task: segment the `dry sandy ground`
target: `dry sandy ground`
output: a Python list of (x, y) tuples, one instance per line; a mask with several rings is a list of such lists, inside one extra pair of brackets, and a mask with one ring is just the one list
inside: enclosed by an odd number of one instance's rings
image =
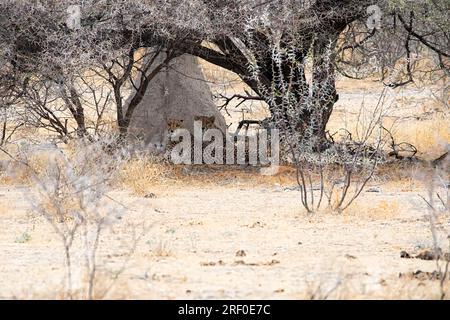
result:
[[(425, 203), (413, 192), (399, 192), (382, 185), (379, 193), (365, 192), (353, 209), (344, 215), (328, 214), (306, 215), (299, 204), (299, 192), (279, 185), (254, 186), (234, 181), (203, 186), (181, 185), (171, 188), (154, 186), (154, 198), (138, 198), (122, 191), (112, 192), (110, 196), (127, 207), (127, 213), (103, 238), (100, 245), (99, 265), (101, 270), (98, 282), (99, 287), (106, 287), (111, 277), (105, 272), (119, 269), (128, 249), (130, 237), (130, 223), (147, 222), (151, 227), (139, 243), (135, 252), (107, 297), (111, 298), (180, 299), (272, 299), (327, 298), (437, 298), (439, 294), (439, 282), (434, 280), (414, 280), (399, 277), (399, 273), (409, 273), (419, 270), (432, 272), (436, 266), (435, 262), (416, 259), (400, 259), (401, 250), (412, 252), (431, 246), (431, 236)], [(26, 188), (3, 186), (0, 190), (0, 298), (56, 298), (63, 278), (63, 250), (57, 237), (44, 219), (31, 217)]]

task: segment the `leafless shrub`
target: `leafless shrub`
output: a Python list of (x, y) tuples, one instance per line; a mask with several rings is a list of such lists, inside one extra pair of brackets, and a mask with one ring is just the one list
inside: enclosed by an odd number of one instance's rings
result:
[[(304, 73), (308, 66), (306, 62), (299, 63), (292, 51), (283, 49), (275, 43), (272, 52), (272, 72), (276, 75), (276, 79), (268, 89), (262, 82), (259, 91), (273, 106), (271, 118), (267, 122), (266, 126), (279, 128), (283, 138), (281, 142), (285, 160), (295, 164), (297, 181), (300, 187), (300, 196), (303, 207), (310, 213), (318, 211), (326, 202), (331, 210), (341, 212), (348, 208), (361, 193), (374, 174), (378, 164), (384, 160), (383, 150), (386, 145), (386, 134), (383, 130), (382, 121), (388, 111), (385, 105), (386, 90), (381, 96), (375, 108), (371, 111), (361, 108), (358, 118), (356, 137), (344, 129), (340, 131), (340, 137), (328, 134), (324, 125), (329, 117), (337, 95), (334, 85), (334, 74), (332, 60), (333, 50), (330, 43), (319, 45), (313, 61), (319, 60), (310, 67), (313, 78), (309, 81), (304, 77), (299, 79), (295, 74)], [(258, 75), (259, 65), (251, 66)], [(260, 81), (256, 75), (254, 81)], [(287, 66), (286, 60), (290, 62)]]
[(323, 300), (336, 299), (335, 296), (339, 297), (339, 290), (342, 290), (343, 283), (342, 279), (338, 277), (335, 282), (331, 285), (326, 285), (321, 282), (315, 283), (311, 281), (306, 281), (307, 287), (304, 299), (307, 300)]
[[(272, 114), (278, 113), (282, 119), (293, 123), (292, 128), (308, 135), (314, 134), (320, 140), (325, 140), (325, 127), (338, 96), (335, 87), (335, 76), (337, 72), (353, 78), (362, 78), (376, 74), (387, 86), (397, 87), (411, 83), (418, 74), (448, 74), (448, 23), (442, 15), (448, 8), (448, 1), (346, 1), (247, 1), (204, 1), (200, 0), (180, 1), (135, 0), (125, 1), (75, 1), (70, 4), (80, 6), (79, 24), (75, 29), (69, 22), (67, 2), (60, 0), (31, 1), (27, 0), (11, 0), (0, 3), (0, 58), (5, 62), (0, 69), (0, 97), (6, 97), (6, 104), (25, 94), (36, 79), (61, 90), (59, 98), (64, 101), (56, 107), (68, 110), (67, 114), (76, 122), (75, 135), (85, 135), (88, 128), (85, 117), (84, 90), (78, 87), (77, 79), (85, 77), (87, 70), (103, 70), (103, 76), (114, 88), (103, 96), (107, 101), (113, 98), (116, 109), (118, 129), (124, 132), (135, 105), (139, 104), (153, 73), (161, 67), (156, 64), (143, 73), (128, 107), (122, 104), (123, 85), (135, 81), (129, 76), (136, 67), (133, 53), (143, 48), (150, 48), (167, 53), (167, 59), (187, 52), (231, 71), (240, 77), (253, 91), (246, 95), (234, 95), (236, 99), (265, 101)], [(32, 109), (38, 107), (39, 120), (66, 136), (68, 130), (64, 118), (56, 120), (57, 115), (34, 103)], [(373, 18), (367, 10), (369, 6), (377, 6), (382, 24), (374, 28), (366, 19)], [(289, 82), (289, 95), (269, 95), (269, 91), (279, 92)], [(429, 61), (425, 72), (421, 72), (420, 61)], [(106, 101), (95, 100), (93, 104), (96, 109)], [(95, 88), (97, 99), (100, 95), (102, 88)], [(321, 107), (311, 109), (311, 101)], [(292, 108), (283, 108), (289, 100)], [(311, 77), (313, 83), (307, 83), (306, 77)], [(14, 88), (11, 101), (9, 92)], [(98, 132), (98, 128), (94, 123), (93, 130)], [(102, 117), (100, 110), (96, 115)]]
[[(448, 292), (447, 288), (450, 282), (449, 274), (450, 270), (450, 230), (449, 226), (450, 220), (450, 188), (449, 177), (450, 159), (447, 157), (433, 168), (431, 174), (424, 176), (424, 181), (427, 188), (427, 197), (420, 196), (427, 205), (428, 215), (433, 244), (433, 248), (440, 288), (440, 299), (446, 298)], [(447, 251), (445, 253), (442, 248)]]
[(75, 293), (73, 272), (74, 268), (74, 242), (80, 241), (83, 255), (85, 284), (80, 297), (90, 299), (103, 297), (111, 288), (113, 283), (124, 270), (127, 262), (135, 250), (137, 243), (146, 230), (145, 225), (134, 226), (132, 232), (132, 239), (129, 245), (129, 250), (124, 256), (124, 264), (114, 275), (110, 280), (110, 284), (101, 292), (96, 290), (96, 277), (98, 273), (98, 256), (100, 240), (106, 231), (121, 220), (128, 210), (125, 206), (117, 202), (108, 195), (109, 184), (116, 173), (116, 168), (124, 159), (124, 155), (118, 152), (114, 154), (105, 152), (103, 143), (91, 143), (81, 142), (71, 152), (50, 146), (42, 146), (33, 150), (41, 157), (45, 157), (45, 165), (36, 171), (30, 163), (31, 151), (22, 152), (16, 163), (15, 169), (26, 171), (33, 183), (31, 191), (25, 195), (35, 213), (45, 219), (59, 237), (63, 246), (64, 252), (66, 276), (65, 283), (66, 294), (69, 299), (77, 297)]
[[(330, 210), (341, 213), (353, 204), (356, 199), (360, 196), (367, 184), (376, 173), (377, 167), (387, 159), (383, 150), (386, 144), (386, 136), (381, 124), (384, 115), (382, 110), (376, 110), (370, 115), (374, 118), (365, 129), (366, 130), (361, 140), (354, 140), (351, 134), (345, 130), (341, 130), (340, 138), (330, 147), (323, 151), (315, 152), (308, 145), (295, 148), (295, 144), (289, 144), (292, 159), (296, 167), (296, 176), (300, 189), (301, 202), (304, 208), (310, 213), (317, 212), (325, 205)], [(330, 138), (335, 139), (336, 133)]]

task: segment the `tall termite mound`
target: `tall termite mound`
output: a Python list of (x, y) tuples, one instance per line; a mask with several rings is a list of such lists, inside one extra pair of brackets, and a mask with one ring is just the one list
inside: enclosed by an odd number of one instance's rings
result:
[[(186, 128), (193, 134), (194, 121), (202, 121), (203, 125), (208, 128), (214, 127), (225, 133), (227, 129), (225, 120), (214, 103), (211, 91), (202, 71), (197, 58), (191, 55), (185, 54), (176, 58), (152, 80), (142, 101), (134, 112), (129, 129), (129, 135), (132, 139), (137, 138), (144, 143), (145, 148), (156, 150), (164, 150), (169, 142), (169, 132), (178, 128)], [(165, 59), (165, 53), (160, 53), (156, 59), (155, 66)], [(135, 90), (131, 95), (135, 95)]]

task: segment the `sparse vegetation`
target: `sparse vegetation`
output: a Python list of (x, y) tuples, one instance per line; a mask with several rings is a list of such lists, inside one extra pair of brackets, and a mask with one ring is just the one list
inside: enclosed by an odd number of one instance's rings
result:
[[(99, 265), (98, 258), (99, 245), (105, 232), (120, 221), (127, 212), (127, 208), (123, 206), (118, 206), (108, 194), (109, 186), (116, 172), (115, 168), (124, 160), (124, 153), (107, 154), (104, 150), (105, 143), (101, 142), (94, 144), (81, 141), (68, 152), (55, 147), (47, 146), (38, 146), (20, 153), (11, 174), (17, 174), (28, 179), (31, 189), (27, 188), (24, 197), (29, 203), (34, 213), (48, 222), (60, 239), (63, 249), (66, 272), (63, 296), (72, 299), (76, 297), (88, 299), (100, 298), (105, 295), (110, 288), (101, 293), (96, 288)], [(76, 291), (74, 287), (75, 281), (73, 275), (75, 250), (74, 245), (77, 240), (82, 243), (79, 254), (83, 255), (84, 269), (81, 281)], [(134, 252), (137, 242), (142, 235), (134, 235), (130, 250), (123, 258), (127, 259)], [(21, 243), (29, 241), (31, 237), (28, 233), (24, 233), (17, 241)], [(42, 158), (39, 167), (29, 159), (37, 154)], [(109, 282), (113, 282), (123, 270), (119, 270)]]
[[(417, 1), (401, 0), (225, 1), (162, 1), (150, 0), (72, 1), (71, 11), (64, 0), (9, 0), (0, 2), (0, 225), (5, 232), (0, 234), (0, 297), (79, 299), (132, 298), (300, 298), (304, 299), (403, 298), (449, 299), (450, 280), (449, 71), (449, 0)], [(182, 150), (187, 152), (191, 164), (173, 164), (174, 134), (182, 132), (181, 142), (195, 142)], [(200, 101), (189, 114), (185, 109), (192, 95)], [(196, 141), (198, 131), (210, 140)], [(206, 162), (204, 146), (213, 151)]]

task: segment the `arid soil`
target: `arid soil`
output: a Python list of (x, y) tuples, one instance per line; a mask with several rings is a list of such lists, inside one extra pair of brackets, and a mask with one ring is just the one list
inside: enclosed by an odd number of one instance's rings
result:
[[(111, 192), (111, 198), (127, 208), (123, 217), (105, 233), (100, 244), (98, 290), (108, 287), (112, 272), (119, 270), (129, 251), (131, 232), (131, 225), (145, 223), (150, 227), (139, 243), (128, 263), (106, 297), (113, 298), (209, 299), (326, 298), (439, 298), (439, 281), (430, 279), (426, 273), (411, 274), (418, 271), (433, 273), (437, 262), (400, 258), (401, 250), (413, 254), (432, 246), (432, 240), (425, 202), (418, 197), (419, 191), (399, 192), (388, 186), (381, 186), (378, 192), (366, 192), (349, 212), (340, 215), (328, 213), (307, 216), (301, 208), (298, 191), (292, 186), (274, 184), (262, 186), (230, 180), (203, 186), (180, 185), (170, 188), (156, 185), (146, 198), (135, 197), (123, 191)], [(26, 188), (3, 186), (0, 190), (0, 226), (0, 298), (56, 298), (63, 279), (63, 253), (61, 243), (47, 222), (30, 214)]]

